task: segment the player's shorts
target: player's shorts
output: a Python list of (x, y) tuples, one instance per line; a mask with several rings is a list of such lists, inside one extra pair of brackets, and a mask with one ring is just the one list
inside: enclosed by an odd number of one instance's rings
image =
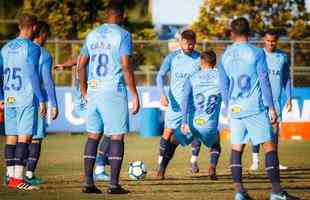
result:
[(46, 120), (46, 118), (42, 118), (38, 113), (37, 119), (37, 123), (36, 127), (33, 132), (32, 139), (43, 139), (47, 136), (46, 129), (47, 125)]
[(231, 118), (230, 125), (231, 143), (234, 144), (247, 144), (250, 139), (251, 139), (253, 145), (257, 145), (268, 141), (271, 141), (273, 138), (271, 123), (267, 112), (265, 111), (264, 111), (257, 114), (241, 118)]
[(37, 117), (36, 116), (38, 111), (37, 106), (31, 104), (31, 105), (19, 107), (5, 107), (5, 131), (6, 135), (31, 135), (33, 134), (33, 130), (35, 130), (37, 121)]
[(174, 129), (176, 129), (181, 126), (182, 121), (183, 117), (181, 112), (177, 112), (173, 111), (169, 106), (168, 109), (165, 114), (165, 128)]
[(86, 128), (88, 132), (93, 133), (99, 133), (97, 134), (103, 133), (106, 135), (116, 135), (128, 133), (129, 129), (129, 115), (127, 93), (126, 88), (122, 88), (117, 91), (113, 90), (102, 91), (95, 93), (89, 93), (88, 99), (87, 106)]
[(185, 135), (181, 132), (180, 128), (176, 129), (174, 136), (178, 143), (184, 146), (188, 145), (192, 142), (194, 138), (198, 138), (205, 146), (210, 147), (216, 143), (218, 142), (219, 137), (218, 135), (219, 133), (217, 128), (218, 124), (218, 120), (209, 119), (209, 120), (200, 116), (196, 116), (196, 117), (191, 118), (189, 124), (190, 130), (191, 132)]

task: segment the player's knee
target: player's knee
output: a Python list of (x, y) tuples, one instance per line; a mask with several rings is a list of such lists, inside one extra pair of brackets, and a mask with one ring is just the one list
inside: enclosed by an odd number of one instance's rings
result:
[(17, 136), (6, 136), (6, 144), (12, 145), (16, 145), (17, 141)]
[(243, 152), (243, 150), (245, 145), (243, 144), (232, 144), (231, 147), (232, 150), (236, 151)]
[(165, 128), (163, 133), (162, 137), (167, 140), (170, 140), (173, 133), (173, 129)]
[(118, 140), (123, 141), (124, 137), (124, 134), (120, 134), (116, 135), (113, 135), (111, 136), (111, 140)]
[(263, 145), (263, 147), (265, 151), (265, 153), (267, 153), (271, 151), (275, 151), (276, 150), (275, 145), (273, 141), (267, 141), (269, 142), (265, 142)]
[(42, 139), (32, 139), (31, 143), (36, 144), (40, 144), (42, 141)]
[(30, 143), (31, 141), (32, 136), (30, 135), (22, 135), (18, 136), (18, 140), (17, 138), (18, 142), (26, 143)]
[(88, 133), (88, 138), (91, 139), (99, 141), (101, 139), (101, 135), (100, 134), (92, 133)]

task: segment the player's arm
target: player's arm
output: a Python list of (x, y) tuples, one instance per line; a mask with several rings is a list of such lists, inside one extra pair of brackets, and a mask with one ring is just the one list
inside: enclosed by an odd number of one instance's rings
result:
[(291, 111), (292, 107), (292, 97), (291, 99), (292, 84), (290, 74), (290, 64), (291, 66), (290, 60), (287, 54), (286, 55), (286, 59), (283, 69), (282, 67), (283, 73), (282, 71), (283, 77), (283, 84), (285, 88), (285, 91), (287, 99), (286, 107), (288, 111)]
[(38, 46), (34, 45), (29, 45), (28, 48), (27, 62), (26, 71), (32, 87), (35, 95), (38, 98), (39, 102), (39, 112), (42, 117), (45, 117), (46, 113), (46, 106), (42, 91), (40, 86), (41, 86), (40, 82), (38, 69), (39, 67), (40, 49)]
[(132, 109), (132, 114), (136, 114), (139, 111), (140, 105), (138, 93), (136, 87), (135, 79), (133, 71), (131, 68), (131, 62), (130, 55), (132, 55), (132, 42), (130, 34), (127, 34), (122, 40), (120, 48), (121, 64), (122, 69), (124, 76), (125, 82), (127, 85), (131, 93), (132, 97), (133, 108)]
[(271, 119), (271, 123), (275, 123), (277, 119), (277, 115), (275, 110), (273, 100), (271, 87), (269, 79), (268, 70), (268, 68), (264, 51), (260, 49), (257, 56), (257, 63), (256, 67), (260, 85), (262, 93), (263, 96), (266, 104), (268, 106)]
[(43, 61), (42, 72), (42, 76), (45, 90), (46, 90), (48, 98), (48, 101), (51, 102), (52, 108), (52, 118), (53, 120), (57, 118), (58, 114), (58, 107), (55, 89), (55, 85), (52, 76), (52, 58), (49, 54)]
[(72, 68), (72, 67), (77, 65), (77, 59), (76, 57), (72, 57), (70, 58), (65, 62), (61, 64), (58, 64), (54, 65), (54, 69), (59, 70), (63, 70), (65, 68)]
[(80, 90), (81, 94), (86, 101), (87, 99), (87, 77), (86, 70), (89, 59), (89, 54), (88, 50), (86, 46), (86, 40), (84, 44), (84, 45), (81, 50), (80, 54), (77, 68), (78, 70), (78, 74), (80, 82)]
[(184, 94), (181, 103), (182, 117), (183, 115), (181, 130), (183, 134), (187, 134), (189, 132), (188, 119), (188, 104), (190, 96), (192, 91), (192, 87), (190, 81), (191, 80), (187, 80), (184, 87)]
[(0, 50), (0, 78), (1, 76), (0, 81), (0, 110), (2, 110), (4, 106), (4, 98), (3, 83), (3, 60), (2, 55)]
[(221, 94), (223, 102), (227, 111), (228, 108), (229, 96), (230, 81), (228, 75), (227, 75), (223, 66), (222, 61), (221, 62), (218, 68), (219, 73), (220, 87)]
[(157, 75), (156, 79), (156, 83), (157, 87), (160, 92), (160, 101), (162, 105), (162, 106), (167, 107), (168, 105), (168, 100), (165, 91), (164, 87), (164, 83), (166, 75), (170, 70), (171, 66), (171, 54), (164, 59), (164, 60)]

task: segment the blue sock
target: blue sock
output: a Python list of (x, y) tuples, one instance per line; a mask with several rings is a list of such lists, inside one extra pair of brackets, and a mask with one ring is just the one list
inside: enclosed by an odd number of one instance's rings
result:
[(168, 140), (168, 145), (166, 146), (166, 150), (164, 155), (163, 158), (163, 159), (160, 165), (160, 170), (161, 170), (165, 171), (169, 163), (173, 156), (178, 145), (174, 144), (169, 141)]
[(167, 146), (168, 146), (170, 142), (164, 138), (162, 137), (161, 136), (160, 140), (159, 155), (163, 157), (164, 157), (165, 153), (167, 150)]
[[(4, 156), (6, 164), (6, 167), (14, 167), (15, 163), (15, 153), (16, 145), (6, 144), (5, 147), (4, 154), (5, 154)], [(9, 176), (13, 176), (13, 171), (9, 172), (7, 172)]]
[(272, 185), (272, 191), (276, 193), (281, 192), (280, 179), (279, 166), (279, 162), (278, 158), (277, 151), (269, 151), (271, 152), (267, 152), (265, 156), (265, 167), (267, 175)]
[(210, 152), (211, 150), (210, 163), (211, 167), (217, 168), (216, 167), (220, 156), (221, 150), (221, 148), (220, 143), (215, 143), (217, 144), (212, 145), (211, 149)]
[(117, 186), (119, 183), (119, 177), (123, 159), (124, 153), (124, 141), (122, 140), (111, 140), (110, 147), (109, 156), (109, 160), (111, 168), (111, 186)]
[(111, 139), (110, 137), (104, 137), (100, 144), (99, 149), (98, 156), (96, 162), (97, 165), (100, 166), (104, 166), (109, 165), (108, 157), (110, 145)]
[(252, 143), (252, 153), (259, 153), (260, 147), (260, 145), (253, 145)]
[(199, 139), (195, 138), (192, 142), (191, 146), (192, 148), (192, 155), (194, 156), (198, 156), (200, 152), (201, 145), (201, 141)]
[(97, 150), (99, 141), (89, 138), (88, 139), (85, 146), (84, 153), (84, 172), (86, 180), (86, 185), (88, 186), (92, 186), (94, 185), (93, 174), (93, 170), (96, 158)]
[(242, 156), (242, 152), (233, 150), (231, 152), (230, 165), (232, 177), (235, 187), (236, 192), (245, 193), (245, 190), (243, 186), (242, 179), (242, 162), (241, 164)]
[(28, 155), (27, 156), (28, 143), (19, 142), (16, 144), (15, 155), (15, 165), (18, 166), (25, 166)]
[(41, 141), (38, 143), (30, 143), (28, 149), (29, 151), (27, 163), (27, 171), (29, 171), (34, 172), (37, 166), (38, 161), (39, 161), (41, 150)]

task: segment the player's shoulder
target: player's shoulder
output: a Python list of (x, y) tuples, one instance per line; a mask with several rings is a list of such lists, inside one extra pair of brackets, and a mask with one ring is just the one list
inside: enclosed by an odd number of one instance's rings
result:
[(175, 50), (169, 53), (166, 57), (166, 59), (168, 59), (172, 60), (173, 59), (178, 55), (182, 54), (182, 53), (181, 49), (176, 49), (178, 50)]
[(11, 40), (6, 43), (2, 48), (4, 50), (8, 49), (15, 50), (26, 45), (27, 45), (27, 40), (23, 38), (15, 38)]
[(44, 47), (40, 46), (41, 54), (41, 56), (45, 57), (47, 59), (51, 59), (52, 57), (49, 51)]
[(200, 52), (195, 50), (191, 53), (191, 57), (194, 59), (200, 59)]
[(285, 51), (281, 49), (276, 49), (275, 52), (277, 55), (285, 57), (288, 57), (288, 53)]

